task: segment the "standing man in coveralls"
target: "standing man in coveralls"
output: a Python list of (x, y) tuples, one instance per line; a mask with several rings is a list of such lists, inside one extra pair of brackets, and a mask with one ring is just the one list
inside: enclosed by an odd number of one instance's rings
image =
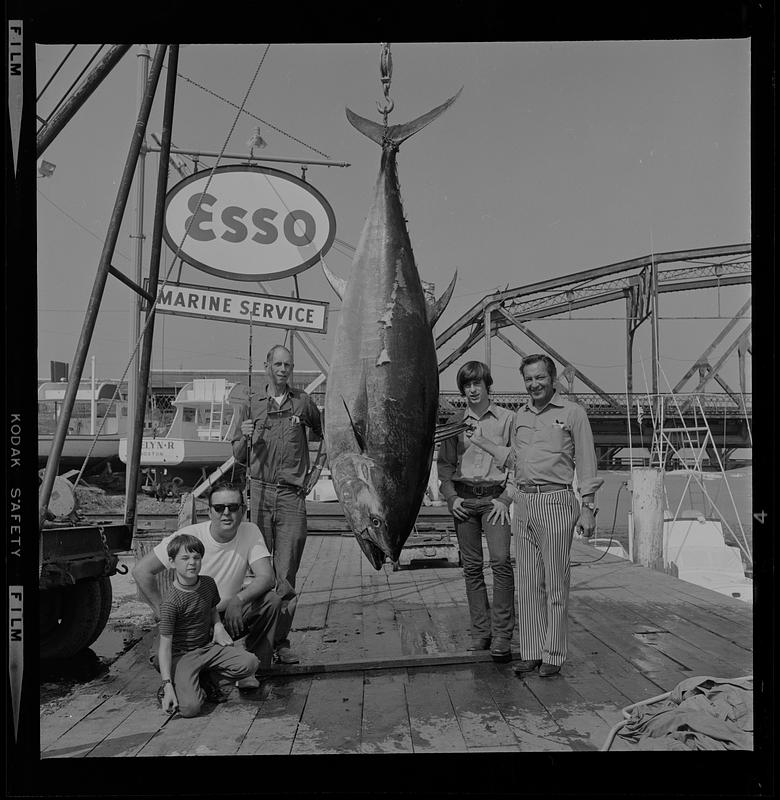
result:
[[(518, 676), (538, 669), (541, 677), (551, 677), (559, 672), (567, 654), (567, 614), (570, 579), (570, 550), (575, 528), (589, 538), (595, 531), (595, 492), (604, 481), (597, 477), (597, 462), (591, 428), (584, 408), (561, 397), (555, 390), (556, 366), (547, 355), (535, 354), (524, 358), (520, 367), (530, 400), (517, 409), (513, 423), (511, 448), (496, 446), (481, 435), (472, 435), (471, 443), (484, 449), (513, 471), (517, 492), (513, 492), (520, 523), (516, 548), (519, 632), (522, 659), (512, 667)], [(575, 468), (582, 501), (581, 506), (572, 488)]]
[[(265, 365), (268, 381), (265, 390), (250, 400), (251, 408), (244, 408), (239, 434), (233, 439), (233, 453), (237, 463), (246, 463), (247, 438), (251, 438), (249, 459), (250, 519), (260, 527), (268, 549), (272, 552), (277, 592), (289, 603), (287, 617), (291, 626), (294, 611), (295, 581), (304, 548), (307, 532), (305, 498), (309, 473), (309, 455), (306, 429), (310, 429), (314, 439), (322, 439), (322, 428), (319, 410), (309, 395), (288, 385), (294, 366), (290, 350), (277, 344), (267, 354)], [(298, 663), (299, 659), (290, 648), (289, 626), (286, 630), (279, 626), (274, 644), (275, 660), (285, 664)]]

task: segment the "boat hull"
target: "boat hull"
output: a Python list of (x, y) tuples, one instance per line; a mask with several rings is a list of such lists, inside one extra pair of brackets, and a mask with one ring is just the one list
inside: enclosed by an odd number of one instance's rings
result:
[[(218, 467), (232, 456), (232, 445), (230, 441), (208, 440), (191, 440), (175, 438), (156, 438), (148, 437), (143, 440), (140, 463), (141, 467)], [(118, 454), (121, 461), (127, 464), (127, 439), (124, 437), (119, 440)]]
[[(59, 467), (80, 468), (89, 452), (89, 463), (108, 460), (119, 463), (119, 436), (101, 436), (96, 439), (89, 435), (69, 435), (64, 442)], [(52, 449), (54, 435), (38, 435), (38, 459), (40, 467), (45, 465)]]

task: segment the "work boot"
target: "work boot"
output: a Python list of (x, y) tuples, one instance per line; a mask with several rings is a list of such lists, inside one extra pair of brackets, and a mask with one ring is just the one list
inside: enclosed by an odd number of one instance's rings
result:
[(491, 637), (481, 637), (473, 639), (467, 650), (469, 652), (489, 650), (491, 646)]
[(514, 673), (518, 675), (536, 670), (542, 663), (542, 659), (525, 659), (514, 664), (512, 668)]
[(240, 679), (236, 683), (236, 687), (241, 691), (252, 691), (258, 689), (260, 685), (259, 681), (253, 674)]
[(495, 638), (490, 649), (490, 654), (494, 661), (500, 663), (504, 663), (510, 661), (512, 657), (510, 646), (510, 642), (505, 639)]
[(291, 649), (288, 645), (282, 645), (275, 650), (274, 657), (274, 662), (289, 665), (299, 663), (300, 659)]

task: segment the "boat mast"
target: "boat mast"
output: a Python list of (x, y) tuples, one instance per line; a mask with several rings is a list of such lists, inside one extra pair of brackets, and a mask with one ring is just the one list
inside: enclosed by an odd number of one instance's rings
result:
[[(133, 422), (135, 418), (138, 372), (137, 342), (140, 330), (140, 296), (134, 292), (131, 297), (130, 359), (127, 406), (128, 417), (127, 436), (127, 450), (129, 454), (133, 452), (136, 432)], [(144, 211), (146, 145), (145, 136), (140, 149), (136, 174), (136, 186), (134, 216), (135, 220), (135, 232), (131, 234), (135, 284), (140, 287), (142, 280), (144, 229), (143, 221)], [(149, 60), (150, 54), (146, 44), (140, 44), (138, 50), (137, 99), (139, 110), (142, 104), (148, 79)], [(131, 469), (127, 469), (125, 482), (126, 498), (135, 493), (135, 482), (132, 482)]]

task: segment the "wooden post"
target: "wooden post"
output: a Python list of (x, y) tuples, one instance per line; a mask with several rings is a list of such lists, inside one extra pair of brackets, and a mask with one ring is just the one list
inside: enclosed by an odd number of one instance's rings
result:
[(663, 548), (663, 470), (655, 467), (643, 467), (631, 469), (633, 534), (632, 549), (632, 559), (634, 563), (657, 570), (664, 571)]

